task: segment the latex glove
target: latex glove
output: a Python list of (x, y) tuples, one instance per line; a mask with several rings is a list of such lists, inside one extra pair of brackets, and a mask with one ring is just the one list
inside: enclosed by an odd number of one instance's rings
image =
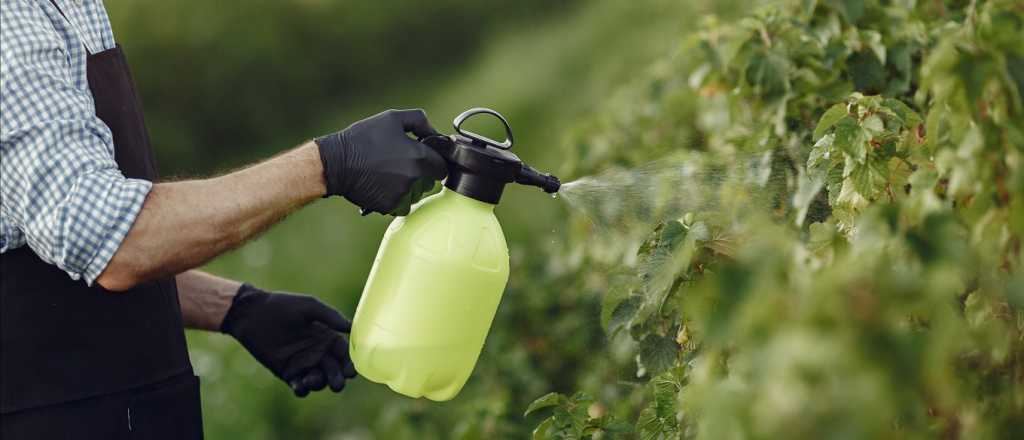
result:
[(355, 123), (342, 131), (315, 139), (322, 159), (328, 195), (340, 195), (362, 208), (363, 215), (373, 212), (401, 215), (408, 214), (410, 205), (416, 202), (423, 193), (433, 187), (435, 181), (443, 179), (447, 174), (447, 164), (441, 156), (423, 143), (409, 137), (406, 133), (412, 133), (419, 139), (438, 134), (430, 124), (422, 109), (408, 110), (389, 110)]
[(220, 327), (221, 332), (232, 335), (264, 366), (289, 385), (297, 396), (303, 397), (311, 391), (323, 390), (327, 385), (335, 392), (341, 392), (347, 379), (354, 378), (357, 374), (348, 353), (348, 341), (338, 332), (349, 333), (352, 323), (337, 311), (313, 297), (283, 293), (269, 293), (244, 283), (236, 295)]

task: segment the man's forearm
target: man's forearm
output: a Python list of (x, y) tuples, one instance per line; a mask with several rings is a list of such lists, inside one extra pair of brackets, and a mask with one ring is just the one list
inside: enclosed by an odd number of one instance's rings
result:
[(184, 326), (188, 328), (211, 331), (218, 331), (231, 304), (241, 285), (239, 282), (219, 277), (197, 270), (190, 270), (177, 275), (176, 279)]
[(128, 234), (104, 271), (96, 280), (105, 289), (117, 291), (126, 290), (141, 282), (177, 274), (196, 267), (224, 252), (233, 248), (272, 225), (294, 210), (322, 196), (325, 192), (322, 164), (316, 144), (309, 142), (300, 147), (261, 163), (223, 176), (207, 179), (155, 184)]

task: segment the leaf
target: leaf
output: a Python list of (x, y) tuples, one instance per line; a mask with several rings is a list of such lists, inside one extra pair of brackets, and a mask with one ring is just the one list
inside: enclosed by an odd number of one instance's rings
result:
[(671, 251), (681, 243), (686, 236), (687, 228), (678, 220), (674, 220), (667, 222), (661, 232), (659, 249), (665, 251)]
[(862, 33), (865, 39), (865, 43), (872, 52), (882, 64), (886, 64), (886, 59), (887, 53), (885, 45), (882, 42), (882, 36), (879, 32), (872, 30), (867, 30)]
[(745, 75), (748, 83), (755, 88), (755, 92), (767, 100), (771, 100), (780, 97), (789, 89), (788, 68), (787, 60), (772, 53), (758, 52), (752, 56), (745, 71)]
[(553, 418), (548, 418), (543, 421), (533, 430), (532, 435), (532, 440), (545, 440), (551, 438), (550, 431), (554, 422)]
[(636, 282), (636, 277), (634, 271), (626, 271), (626, 273), (616, 274), (610, 275), (607, 290), (602, 298), (600, 318), (601, 318), (601, 327), (607, 330), (609, 327), (612, 315), (615, 310), (622, 302), (633, 294)]
[(683, 368), (673, 368), (653, 378), (650, 383), (650, 389), (652, 390), (653, 398), (648, 406), (642, 410), (638, 418), (636, 430), (642, 439), (663, 439), (676, 438), (679, 433), (679, 425), (677, 421), (678, 410), (677, 405), (679, 392), (682, 388)]
[(827, 134), (819, 139), (812, 148), (809, 154), (806, 167), (809, 173), (814, 174), (825, 173), (833, 163), (832, 152), (835, 136), (834, 134)]
[(675, 364), (679, 350), (679, 347), (673, 339), (654, 334), (649, 334), (640, 342), (639, 356), (639, 360), (650, 375), (655, 375), (668, 369)]
[(835, 126), (835, 134), (834, 145), (851, 157), (859, 161), (863, 160), (867, 153), (866, 142), (863, 135), (863, 131), (855, 118), (848, 115), (840, 119)]
[(655, 409), (651, 405), (641, 411), (638, 417), (636, 427), (636, 431), (640, 434), (640, 438), (644, 440), (653, 440), (662, 438), (663, 432), (661, 421), (657, 416)]
[(826, 189), (828, 192), (829, 200), (829, 204), (834, 206), (836, 204), (841, 193), (841, 189), (845, 180), (843, 175), (844, 173), (844, 166), (840, 165), (838, 166), (834, 166), (829, 169), (826, 175)]
[(872, 114), (863, 120), (861, 126), (866, 130), (875, 135), (883, 133), (885, 130), (884, 124), (882, 120), (878, 115)]
[(629, 327), (644, 301), (643, 297), (639, 295), (632, 295), (619, 303), (613, 311), (607, 325), (606, 331), (609, 336), (614, 336), (618, 331), (629, 328)]
[(842, 16), (848, 23), (853, 24), (857, 23), (864, 14), (865, 7), (863, 0), (829, 0), (828, 4), (839, 11)]
[(894, 98), (885, 98), (882, 105), (897, 115), (902, 126), (906, 128), (912, 128), (922, 123), (920, 115), (903, 102)]
[(796, 226), (801, 226), (803, 223), (811, 203), (824, 185), (825, 177), (825, 173), (810, 173), (804, 172), (799, 175), (797, 191), (793, 195), (792, 203), (797, 212), (795, 219)]
[(533, 401), (528, 407), (524, 413), (524, 417), (536, 411), (541, 409), (564, 404), (567, 402), (567, 398), (562, 394), (555, 392), (551, 392)]
[(685, 376), (685, 367), (673, 367), (651, 379), (651, 386), (653, 389), (654, 398), (653, 402), (658, 417), (675, 419), (678, 394), (682, 389)]
[(814, 130), (813, 137), (814, 140), (818, 140), (834, 125), (842, 118), (847, 115), (847, 103), (838, 103), (829, 108), (822, 116)]
[(869, 199), (875, 199), (880, 196), (887, 183), (888, 175), (888, 169), (883, 161), (877, 159), (873, 159), (863, 163), (855, 164), (849, 176), (853, 184), (855, 190), (863, 196)]
[(607, 433), (618, 434), (625, 434), (630, 432), (633, 430), (633, 426), (628, 422), (609, 416), (608, 420), (601, 425), (601, 429)]

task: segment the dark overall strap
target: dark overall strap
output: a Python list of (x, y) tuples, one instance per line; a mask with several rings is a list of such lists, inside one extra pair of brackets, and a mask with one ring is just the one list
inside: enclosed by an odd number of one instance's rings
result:
[[(40, 260), (27, 245), (0, 255), (0, 410), (3, 414), (119, 392), (155, 383), (177, 375), (191, 374), (176, 287), (173, 278), (143, 284), (127, 292), (115, 293), (74, 280), (58, 268)], [(112, 130), (117, 164), (126, 176), (151, 180), (157, 176), (139, 100), (122, 51), (118, 47), (89, 56), (87, 68), (88, 80), (98, 116)]]

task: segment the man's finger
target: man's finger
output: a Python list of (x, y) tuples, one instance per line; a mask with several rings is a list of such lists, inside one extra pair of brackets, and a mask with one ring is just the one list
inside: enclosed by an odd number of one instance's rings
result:
[(302, 381), (299, 377), (289, 382), (289, 386), (293, 391), (296, 396), (302, 398), (308, 395), (310, 391), (306, 387), (302, 385)]
[(343, 364), (341, 371), (342, 371), (342, 375), (348, 379), (355, 378), (358, 374), (355, 368), (354, 363), (351, 362), (351, 360), (346, 360)]
[(334, 309), (319, 301), (315, 301), (305, 312), (307, 319), (321, 322), (328, 327), (338, 332), (349, 333), (351, 330), (351, 321), (344, 317), (341, 313)]
[[(444, 158), (437, 152), (425, 144), (417, 142), (419, 148), (424, 149), (424, 157), (426, 164), (424, 168), (426, 175), (435, 180), (442, 180), (448, 175), (448, 165)], [(430, 181), (432, 189), (433, 181)]]
[(338, 363), (338, 361), (331, 356), (324, 356), (320, 363), (321, 369), (331, 390), (335, 392), (339, 392), (345, 387), (345, 378)]
[(400, 121), (404, 130), (413, 133), (417, 138), (421, 139), (428, 136), (439, 134), (432, 126), (427, 118), (426, 113), (421, 109), (409, 109), (405, 110), (392, 110), (392, 112)]
[(348, 342), (343, 338), (339, 337), (336, 342), (332, 346), (330, 352), (333, 357), (341, 364), (341, 371), (344, 377), (350, 379), (356, 377), (358, 373), (355, 368), (348, 351)]
[(323, 372), (317, 368), (313, 368), (302, 380), (302, 385), (312, 391), (318, 391), (323, 389), (326, 385), (326, 381)]

